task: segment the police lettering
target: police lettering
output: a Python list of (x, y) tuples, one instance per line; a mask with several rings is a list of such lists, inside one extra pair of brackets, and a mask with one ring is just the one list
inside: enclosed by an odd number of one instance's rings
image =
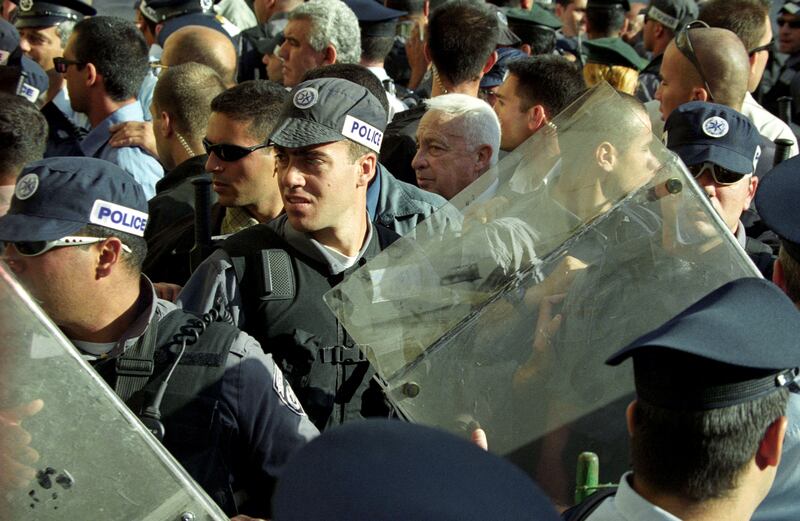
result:
[(107, 207), (101, 207), (99, 210), (98, 217), (103, 220), (108, 219), (113, 223), (129, 228), (130, 228), (144, 232), (147, 223), (147, 219), (129, 214), (118, 210), (113, 210)]
[(356, 134), (363, 139), (376, 145), (380, 146), (382, 138), (382, 133), (375, 128), (365, 125), (360, 125), (358, 121), (354, 121), (350, 133), (352, 134)]

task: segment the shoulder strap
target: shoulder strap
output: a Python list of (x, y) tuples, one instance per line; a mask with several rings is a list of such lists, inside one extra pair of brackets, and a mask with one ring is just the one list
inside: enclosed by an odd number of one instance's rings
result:
[(116, 361), (115, 367), (117, 377), (115, 385), (115, 393), (126, 403), (134, 394), (143, 389), (153, 374), (154, 368), (154, 357), (158, 332), (158, 320), (154, 320), (136, 343), (133, 348), (126, 350)]
[(601, 488), (596, 492), (589, 496), (582, 502), (568, 509), (562, 513), (561, 517), (563, 521), (582, 521), (586, 519), (598, 508), (600, 504), (608, 498), (615, 495), (617, 491), (617, 487)]

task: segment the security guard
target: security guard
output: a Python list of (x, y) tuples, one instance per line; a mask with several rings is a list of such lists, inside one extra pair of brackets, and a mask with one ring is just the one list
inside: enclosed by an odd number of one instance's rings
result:
[(269, 139), (276, 148), (278, 181), (286, 213), (269, 223), (256, 225), (233, 235), (196, 270), (178, 297), (184, 309), (205, 312), (220, 298), (243, 329), (257, 338), (282, 366), (311, 419), (320, 429), (367, 416), (385, 416), (390, 414), (382, 392), (372, 378), (374, 371), (365, 356), (323, 301), (322, 295), (400, 236), (369, 219), (367, 211), (367, 188), (376, 171), (377, 157), (386, 124), (386, 113), (377, 99), (364, 87), (338, 78), (322, 78), (296, 84), (282, 112), (282, 121)]
[(20, 95), (32, 103), (38, 103), (45, 97), (49, 84), (48, 77), (38, 64), (23, 54), (19, 45), (20, 39), (17, 29), (7, 21), (0, 19), (0, 90), (12, 94)]
[(283, 375), (269, 355), (264, 355), (257, 342), (212, 313), (199, 317), (175, 308), (174, 304), (157, 298), (150, 280), (141, 275), (140, 267), (147, 248), (143, 238), (147, 217), (147, 203), (141, 186), (128, 174), (111, 163), (93, 158), (51, 158), (30, 164), (19, 177), (8, 214), (0, 218), (0, 239), (6, 244), (5, 261), (35, 299), (97, 371), (227, 514), (243, 513), (265, 517), (269, 515), (269, 491), (285, 460), (316, 433)]
[[(732, 281), (707, 295), (656, 330), (647, 333), (610, 357), (606, 363), (615, 366), (632, 357), (637, 399), (629, 405), (626, 416), (631, 439), (632, 471), (623, 475), (613, 498), (605, 498), (609, 493), (596, 493), (564, 519), (598, 521), (625, 519), (665, 520), (696, 519), (697, 512), (710, 519), (748, 520), (771, 487), (781, 459), (781, 448), (787, 426), (786, 407), (800, 370), (800, 351), (797, 344), (800, 316), (794, 304), (772, 283), (752, 277)], [(586, 518), (586, 510), (597, 509)], [(796, 510), (785, 519), (796, 517)]]

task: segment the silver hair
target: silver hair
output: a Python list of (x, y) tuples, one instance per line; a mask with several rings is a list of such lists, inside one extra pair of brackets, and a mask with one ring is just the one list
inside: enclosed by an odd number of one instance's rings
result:
[(56, 25), (56, 31), (60, 39), (62, 48), (65, 48), (77, 22), (68, 20), (60, 23)]
[(491, 166), (498, 162), (501, 135), (500, 122), (494, 110), (485, 102), (475, 97), (463, 94), (454, 93), (437, 96), (429, 99), (424, 102), (429, 111), (439, 111), (454, 117), (463, 118), (464, 137), (469, 145), (474, 148), (483, 145), (489, 145), (492, 149)]
[(316, 51), (321, 51), (330, 43), (337, 51), (337, 63), (359, 63), (361, 54), (360, 30), (357, 17), (345, 3), (339, 0), (312, 0), (297, 7), (289, 13), (289, 20), (300, 19), (307, 19), (311, 21), (311, 29), (309, 37), (309, 44)]

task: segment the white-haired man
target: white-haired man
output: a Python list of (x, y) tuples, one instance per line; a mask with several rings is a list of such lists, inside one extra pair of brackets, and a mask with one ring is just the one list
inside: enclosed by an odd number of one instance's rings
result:
[(286, 87), (292, 87), (300, 82), (307, 71), (320, 66), (338, 63), (359, 63), (361, 53), (360, 30), (357, 17), (345, 3), (339, 0), (312, 0), (294, 9), (289, 15), (289, 20), (284, 30), (284, 43), (280, 46), (279, 56), (283, 61), (282, 70), (283, 82)]
[(500, 125), (496, 114), (488, 104), (477, 98), (463, 94), (445, 94), (426, 101), (427, 111), (420, 122), (417, 132), (418, 150), (412, 162), (419, 188), (438, 194), (449, 200), (465, 188), (497, 162), (500, 144)]

